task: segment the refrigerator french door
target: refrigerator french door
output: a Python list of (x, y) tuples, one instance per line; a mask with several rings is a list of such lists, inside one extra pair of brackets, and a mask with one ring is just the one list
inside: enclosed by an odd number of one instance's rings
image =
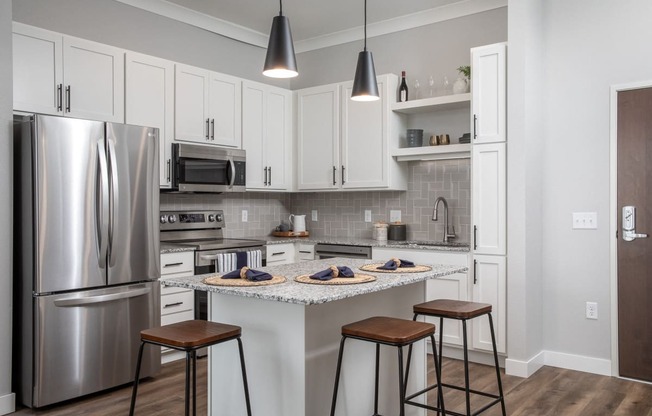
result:
[[(131, 382), (135, 368), (141, 330), (160, 325), (160, 312), (158, 207), (158, 129), (42, 115), (23, 117), (14, 125), (17, 161), (16, 217), (20, 219), (20, 230), (16, 230), (17, 245), (16, 354), (21, 358), (17, 375), (22, 403), (31, 407), (40, 407)], [(144, 376), (151, 376), (160, 370), (160, 350), (149, 348), (143, 362)]]

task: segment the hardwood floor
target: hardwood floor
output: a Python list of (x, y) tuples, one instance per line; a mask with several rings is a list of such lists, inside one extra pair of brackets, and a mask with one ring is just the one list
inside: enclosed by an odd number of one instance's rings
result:
[[(508, 416), (652, 416), (652, 385), (614, 378), (551, 367), (544, 367), (528, 379), (502, 375)], [(146, 380), (140, 383), (136, 415), (176, 416), (184, 414), (184, 360), (163, 365), (162, 373), (155, 378)], [(33, 415), (42, 416), (111, 415), (128, 415), (132, 386), (124, 386), (110, 391), (38, 410), (21, 409), (12, 415), (21, 416)], [(494, 367), (471, 364), (470, 371), (472, 388), (491, 392), (496, 390)], [(206, 376), (207, 358), (199, 359), (197, 368), (198, 376), (198, 415), (207, 415)], [(463, 367), (460, 361), (444, 359), (443, 375), (447, 383), (462, 385), (464, 380)], [(464, 393), (446, 389), (445, 400), (447, 409), (464, 412)], [(472, 410), (489, 399), (472, 396)], [(499, 405), (482, 414), (489, 416), (500, 416)], [(435, 377), (432, 368), (429, 373), (429, 378)], [(428, 416), (433, 416), (436, 412), (428, 412)], [(431, 394), (429, 399), (434, 400), (435, 396)]]

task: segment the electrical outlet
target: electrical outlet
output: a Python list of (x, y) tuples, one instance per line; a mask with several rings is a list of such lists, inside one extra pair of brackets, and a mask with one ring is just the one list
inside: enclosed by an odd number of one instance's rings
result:
[(371, 222), (371, 210), (365, 210), (364, 213), (364, 221), (367, 222)]
[(573, 222), (572, 227), (574, 229), (597, 229), (597, 212), (574, 212), (572, 215)]
[(248, 222), (248, 211), (246, 210), (242, 210), (242, 222)]
[(390, 222), (400, 222), (401, 220), (401, 211), (399, 210), (390, 210)]
[(586, 302), (586, 318), (588, 319), (592, 319), (597, 320), (598, 318), (598, 306), (597, 302)]
[(312, 210), (311, 213), (311, 220), (316, 222), (317, 220), (318, 222), (318, 211), (316, 210)]

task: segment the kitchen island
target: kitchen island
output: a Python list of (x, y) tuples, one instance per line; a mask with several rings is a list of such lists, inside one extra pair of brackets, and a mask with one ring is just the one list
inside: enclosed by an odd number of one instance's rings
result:
[[(329, 414), (342, 325), (376, 315), (412, 319), (412, 305), (425, 301), (425, 280), (467, 271), (463, 266), (432, 265), (432, 271), (420, 273), (377, 273), (361, 272), (357, 269), (371, 260), (336, 258), (262, 268), (272, 275), (286, 276), (287, 282), (277, 285), (253, 287), (228, 287), (207, 285), (201, 282), (207, 275), (166, 279), (165, 284), (210, 292), (209, 319), (241, 326), (253, 414), (271, 416), (317, 416)], [(336, 415), (365, 415), (373, 413), (375, 345), (353, 340), (346, 343)], [(209, 358), (209, 414), (216, 416), (246, 415), (236, 344), (226, 343), (211, 347)], [(381, 347), (380, 411), (385, 414), (398, 413), (398, 389), (396, 348)], [(378, 278), (373, 282), (349, 285), (317, 285), (294, 282), (295, 277), (327, 269), (330, 265), (349, 266), (357, 273), (371, 274)], [(408, 389), (412, 392), (426, 384), (425, 343), (420, 341), (416, 345)], [(408, 406), (406, 414), (411, 416), (424, 415), (423, 409)]]

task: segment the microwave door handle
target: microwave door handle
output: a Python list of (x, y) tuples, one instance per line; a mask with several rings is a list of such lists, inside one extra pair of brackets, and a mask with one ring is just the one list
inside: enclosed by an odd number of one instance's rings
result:
[(231, 179), (229, 185), (229, 187), (233, 187), (235, 182), (236, 172), (235, 164), (233, 160), (234, 159), (229, 159), (228, 161), (231, 167)]

